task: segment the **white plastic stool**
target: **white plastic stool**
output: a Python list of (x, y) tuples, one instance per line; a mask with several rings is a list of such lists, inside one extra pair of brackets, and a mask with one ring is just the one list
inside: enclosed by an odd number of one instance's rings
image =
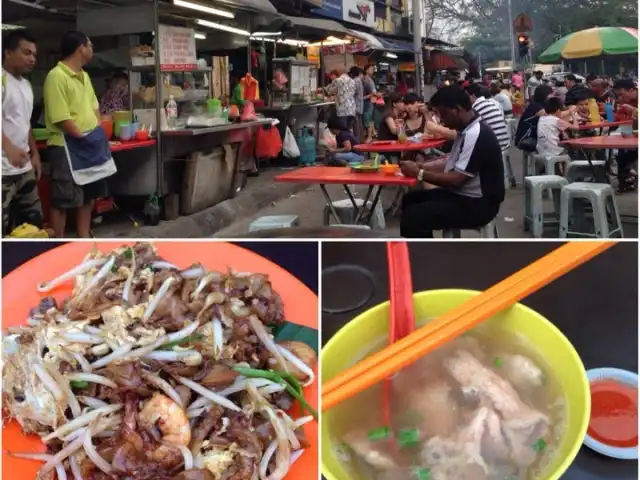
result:
[[(356, 211), (350, 198), (331, 202), (340, 219), (341, 223), (348, 225), (354, 225), (355, 223)], [(378, 202), (372, 216), (370, 224), (373, 230), (384, 230), (386, 227), (386, 223), (381, 203)], [(323, 214), (323, 224), (326, 226), (331, 226), (331, 211), (329, 207), (325, 206)], [(356, 203), (360, 208), (364, 204), (364, 200), (360, 198), (355, 198)], [(371, 202), (369, 202), (368, 207), (371, 207)]]
[[(593, 169), (588, 160), (574, 160), (569, 164), (566, 177), (569, 182), (570, 183), (582, 181), (586, 181), (592, 179), (595, 181), (606, 179), (606, 161), (602, 160), (592, 160)], [(597, 178), (593, 178), (595, 169), (595, 174)]]
[(535, 164), (542, 163), (544, 167), (544, 175), (556, 175), (555, 167), (557, 164), (561, 164), (565, 165), (564, 173), (566, 171), (571, 161), (570, 157), (568, 155), (548, 156), (538, 154), (534, 154), (533, 159)]
[(527, 176), (532, 176), (536, 175), (535, 166), (533, 159), (533, 153), (524, 151), (521, 151), (523, 158), (523, 173), (522, 182), (524, 185), (524, 181)]
[(274, 215), (272, 216), (264, 216), (259, 218), (250, 224), (249, 231), (254, 232), (264, 230), (287, 228), (292, 228), (298, 226), (299, 222), (298, 216), (294, 215)]
[[(475, 229), (470, 229), (480, 234), (481, 238), (489, 238), (494, 239), (499, 238), (497, 226), (495, 219), (483, 226)], [(442, 237), (445, 238), (462, 238), (461, 229), (444, 229)]]
[[(560, 238), (567, 238), (571, 235), (601, 238), (623, 238), (622, 226), (613, 189), (609, 184), (597, 183), (575, 182), (562, 187), (560, 211)], [(575, 200), (590, 202), (593, 214), (594, 233), (583, 232), (570, 230), (570, 218), (573, 225), (578, 224), (576, 214), (581, 215), (582, 205), (575, 205)]]
[(509, 149), (507, 149), (502, 151), (502, 159), (504, 174), (505, 188), (516, 188), (516, 181), (515, 177), (511, 163), (511, 157)]
[[(562, 187), (568, 184), (567, 179), (558, 175), (541, 175), (539, 176), (531, 176), (525, 177), (525, 200), (524, 227), (525, 231), (531, 231), (534, 238), (542, 238), (544, 227), (551, 225), (555, 226), (559, 225), (560, 213), (560, 199)], [(552, 196), (554, 204), (554, 210), (553, 215), (549, 214), (545, 214), (543, 206), (543, 193), (549, 190), (552, 192)], [(549, 217), (553, 216), (553, 219), (546, 219), (545, 216)]]

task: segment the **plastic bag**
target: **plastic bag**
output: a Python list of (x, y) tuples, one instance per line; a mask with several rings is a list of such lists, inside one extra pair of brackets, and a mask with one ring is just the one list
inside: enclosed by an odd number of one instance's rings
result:
[(261, 159), (264, 158), (277, 158), (282, 149), (283, 143), (279, 132), (277, 128), (273, 126), (267, 126), (269, 127), (259, 128), (256, 134), (256, 157)]
[(241, 117), (241, 121), (253, 121), (257, 119), (257, 114), (256, 116), (255, 108), (253, 103), (249, 101), (248, 101), (244, 103), (242, 115)]
[(337, 148), (337, 140), (336, 138), (328, 128), (326, 128), (323, 133), (322, 136), (320, 143), (325, 146), (328, 148)]
[(301, 153), (297, 143), (289, 127), (287, 125), (283, 147), (283, 155), (288, 158), (295, 158), (300, 157)]

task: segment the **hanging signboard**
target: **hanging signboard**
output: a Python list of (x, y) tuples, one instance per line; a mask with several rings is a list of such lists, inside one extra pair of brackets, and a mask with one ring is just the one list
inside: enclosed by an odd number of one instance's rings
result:
[(374, 10), (374, 2), (370, 0), (343, 0), (342, 11), (344, 21), (372, 28), (376, 28), (376, 22)]
[(163, 25), (159, 25), (159, 33), (160, 67), (162, 71), (185, 71), (197, 69), (197, 60), (194, 29)]
[(323, 0), (321, 8), (313, 9), (312, 12), (322, 16), (331, 18), (339, 20), (343, 20), (343, 0)]

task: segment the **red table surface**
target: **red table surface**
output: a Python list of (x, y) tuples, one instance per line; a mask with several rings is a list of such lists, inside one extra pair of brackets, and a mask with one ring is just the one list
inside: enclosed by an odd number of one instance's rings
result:
[[(110, 142), (110, 148), (112, 152), (128, 150), (139, 148), (150, 147), (156, 145), (156, 140), (150, 139), (151, 140), (139, 141), (131, 141), (116, 143)], [(38, 150), (42, 150), (46, 148), (46, 142), (37, 142)]]
[(638, 149), (638, 138), (634, 136), (625, 137), (619, 136), (599, 136), (595, 137), (589, 137), (572, 139), (561, 142), (561, 143), (572, 148), (589, 149)]
[(583, 130), (596, 129), (607, 128), (625, 125), (630, 125), (634, 122), (630, 119), (626, 120), (611, 122), (607, 122), (591, 123), (583, 124), (578, 126), (578, 130)]
[(407, 142), (403, 143), (394, 142), (390, 144), (385, 143), (383, 144), (378, 144), (375, 142), (366, 144), (362, 144), (354, 146), (353, 149), (360, 152), (383, 153), (387, 152), (412, 151), (419, 151), (427, 149), (440, 147), (447, 142), (443, 139), (429, 139), (420, 143), (412, 142), (408, 140)]
[(299, 183), (332, 184), (354, 184), (387, 186), (391, 185), (396, 186), (400, 185), (407, 186), (412, 186), (416, 184), (416, 179), (397, 175), (392, 176), (386, 175), (381, 172), (365, 173), (356, 173), (352, 172), (350, 167), (311, 166), (276, 176), (275, 180), (280, 182)]

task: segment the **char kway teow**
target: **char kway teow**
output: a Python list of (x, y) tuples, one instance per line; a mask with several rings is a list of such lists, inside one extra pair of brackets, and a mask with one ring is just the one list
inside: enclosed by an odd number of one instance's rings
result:
[[(285, 323), (282, 298), (273, 289), (266, 274), (208, 271), (198, 264), (182, 270), (159, 257), (152, 244), (142, 243), (108, 252), (91, 251), (77, 267), (55, 279), (36, 286), (45, 295), (64, 282), (75, 282), (70, 298), (59, 304), (51, 297), (45, 297), (30, 313), (27, 325), (4, 331), (3, 407), (5, 420), (16, 419), (26, 434), (38, 434), (47, 447), (46, 454), (9, 453), (45, 462), (39, 472), (39, 479), (124, 480), (276, 480), (284, 478), (293, 463), (309, 445), (301, 427), (317, 415), (303, 397), (303, 387), (315, 382), (316, 351), (302, 342), (276, 342), (271, 330)], [(296, 420), (290, 415), (295, 402), (302, 413)]]

